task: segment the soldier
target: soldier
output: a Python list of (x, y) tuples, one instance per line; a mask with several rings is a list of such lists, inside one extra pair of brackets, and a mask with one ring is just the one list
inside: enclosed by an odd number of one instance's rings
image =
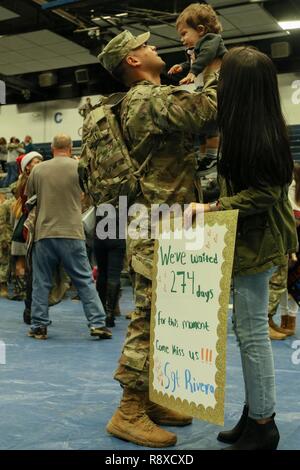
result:
[[(147, 170), (141, 180), (141, 193), (134, 202), (141, 203), (150, 208), (152, 204), (166, 203), (170, 206), (174, 203), (185, 204), (190, 202), (195, 196), (194, 174), (195, 168), (194, 134), (200, 131), (206, 122), (215, 118), (216, 108), (216, 92), (217, 76), (214, 71), (218, 65), (215, 61), (204, 75), (204, 87), (202, 92), (193, 94), (171, 86), (161, 86), (160, 75), (165, 63), (157, 54), (155, 47), (146, 44), (151, 33), (144, 33), (135, 38), (129, 31), (124, 31), (108, 43), (99, 56), (99, 60), (106, 70), (130, 88), (121, 105), (120, 120), (124, 138), (130, 153), (134, 155), (140, 166), (150, 154)], [(107, 425), (107, 430), (115, 436), (144, 446), (155, 447), (164, 447), (174, 445), (177, 439), (175, 434), (164, 430), (158, 425), (168, 425), (183, 426), (192, 423), (192, 418), (149, 402), (149, 335), (151, 306), (152, 268), (154, 241), (150, 239), (144, 240), (127, 239), (128, 261), (134, 276), (135, 306), (115, 378), (123, 388), (123, 396), (119, 407)]]

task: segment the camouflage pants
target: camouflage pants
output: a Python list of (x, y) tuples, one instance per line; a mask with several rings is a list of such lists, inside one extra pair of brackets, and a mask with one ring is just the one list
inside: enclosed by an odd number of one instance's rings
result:
[(10, 256), (9, 243), (4, 242), (0, 241), (0, 284), (7, 284), (8, 282), (10, 266)]
[(131, 242), (127, 247), (129, 267), (133, 272), (132, 276), (133, 280), (135, 301), (135, 311), (132, 315), (131, 321), (128, 327), (127, 334), (118, 366), (114, 378), (120, 382), (122, 386), (141, 391), (147, 391), (149, 387), (149, 360), (150, 338), (150, 316), (151, 312), (152, 276), (153, 241), (149, 240), (145, 241)]
[(10, 257), (11, 245), (12, 231), (12, 227), (10, 223), (10, 210), (13, 200), (14, 199), (5, 199), (0, 202), (0, 283), (7, 283), (8, 281), (10, 270)]
[(273, 316), (275, 315), (280, 302), (281, 296), (287, 289), (288, 264), (288, 258), (286, 264), (282, 266), (279, 266), (272, 276), (269, 282), (269, 302), (268, 315)]

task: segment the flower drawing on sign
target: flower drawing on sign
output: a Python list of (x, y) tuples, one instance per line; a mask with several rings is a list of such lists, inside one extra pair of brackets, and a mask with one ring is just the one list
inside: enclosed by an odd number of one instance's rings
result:
[(214, 230), (209, 229), (207, 232), (207, 244), (205, 245), (207, 248), (211, 248), (209, 247), (215, 245), (218, 243), (218, 234), (213, 231)]
[(164, 383), (163, 382), (163, 374), (160, 360), (159, 359), (155, 359), (155, 361), (154, 365), (156, 377), (160, 385), (163, 387)]

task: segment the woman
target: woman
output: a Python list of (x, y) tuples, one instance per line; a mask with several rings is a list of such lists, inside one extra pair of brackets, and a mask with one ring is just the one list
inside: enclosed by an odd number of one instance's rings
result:
[(241, 419), (233, 430), (219, 433), (218, 440), (232, 444), (227, 450), (247, 450), (276, 449), (279, 441), (279, 433), (274, 420), (275, 412), (275, 383), (273, 358), (270, 340), (268, 336), (268, 284), (275, 267), (284, 264), (287, 254), (295, 251), (297, 244), (295, 225), (291, 208), (288, 198), (288, 186), (292, 179), (293, 163), (290, 151), (286, 126), (282, 115), (275, 67), (267, 56), (249, 47), (239, 47), (230, 50), (223, 60), (218, 89), (218, 119), (221, 137), (220, 156), (218, 167), (221, 193), (218, 202), (209, 204), (190, 204), (187, 212), (219, 210), (238, 209), (239, 214), (233, 272), (234, 292), (234, 327), (240, 348), (245, 389), (245, 405)]
[(25, 190), (28, 178), (32, 169), (43, 160), (42, 155), (37, 152), (33, 151), (25, 155), (17, 157), (17, 164), (19, 165), (21, 174), (17, 183), (15, 197), (16, 199), (12, 206), (11, 212), (12, 214), (12, 225), (14, 228), (11, 247), (11, 253), (15, 268), (15, 286), (13, 295), (9, 298), (12, 300), (25, 300), (26, 296), (26, 268), (25, 264), (26, 248), (23, 232), (24, 224), (28, 214), (25, 206), (26, 200)]

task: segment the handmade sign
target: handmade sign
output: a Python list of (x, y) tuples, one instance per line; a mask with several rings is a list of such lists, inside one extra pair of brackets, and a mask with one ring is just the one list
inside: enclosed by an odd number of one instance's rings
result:
[(187, 249), (188, 244), (184, 237), (167, 239), (166, 234), (160, 235), (156, 241), (154, 264), (150, 343), (150, 399), (162, 405), (213, 423), (222, 425), (224, 421), (224, 408), (227, 318), (238, 211), (219, 211), (205, 214), (204, 226), (198, 228), (204, 230), (203, 247)]

